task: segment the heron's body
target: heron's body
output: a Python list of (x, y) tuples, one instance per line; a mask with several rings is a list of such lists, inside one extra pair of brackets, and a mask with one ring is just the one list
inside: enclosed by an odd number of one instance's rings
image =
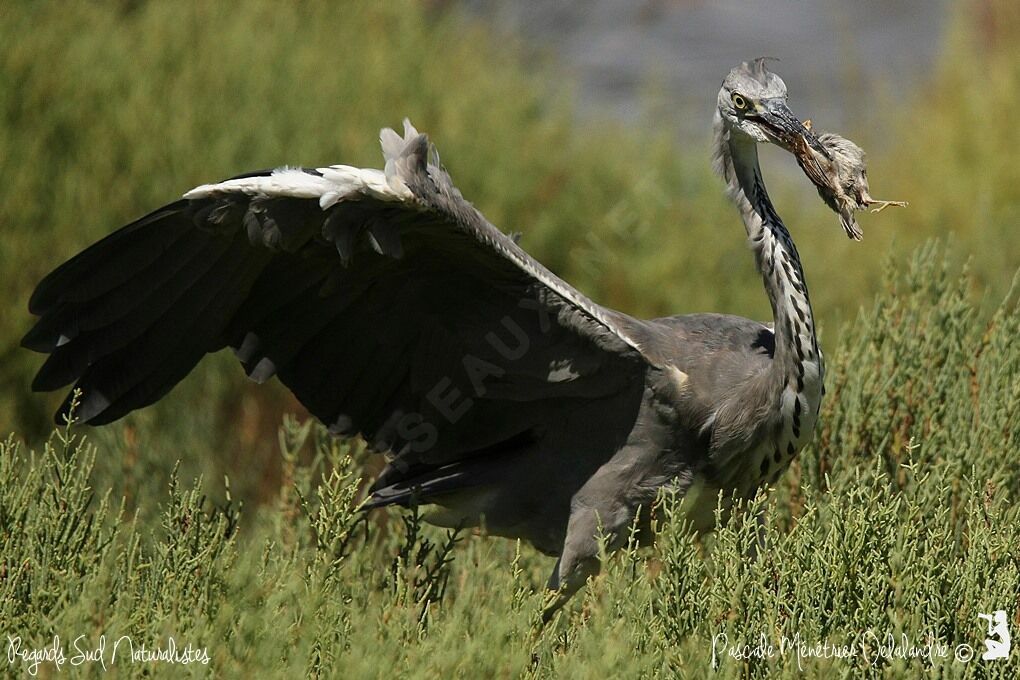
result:
[[(404, 137), (383, 131), (384, 171), (338, 166), (257, 173), (201, 187), (97, 243), (47, 276), (29, 302), (40, 319), (23, 344), (51, 355), (33, 383), (36, 389), (55, 389), (73, 382), (83, 391), (79, 420), (103, 424), (162, 397), (208, 352), (231, 346), (251, 378), (260, 382), (276, 376), (336, 434), (359, 434), (391, 461), (374, 486), (369, 505), (422, 503), (432, 505), (431, 521), (449, 526), (485, 523), (491, 533), (527, 539), (544, 552), (561, 556), (551, 582), (569, 596), (597, 566), (599, 531), (619, 544), (640, 507), (649, 508), (659, 489), (670, 484), (686, 495), (688, 511), (697, 529), (711, 529), (718, 498), (746, 497), (779, 474), (811, 436), (822, 395), (823, 366), (804, 275), (792, 240), (769, 202), (759, 170), (755, 142), (802, 130), (785, 107), (785, 86), (759, 62), (734, 69), (723, 86), (716, 123), (716, 166), (740, 212), (774, 312), (774, 325), (714, 313), (641, 321), (597, 305), (539, 264), (466, 202), (436, 160), (426, 139), (407, 124)], [(752, 97), (759, 113), (736, 111)]]

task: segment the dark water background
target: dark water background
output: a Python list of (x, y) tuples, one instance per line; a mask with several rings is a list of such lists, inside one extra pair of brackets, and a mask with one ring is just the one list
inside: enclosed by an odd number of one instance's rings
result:
[(643, 114), (672, 116), (681, 136), (705, 139), (718, 85), (728, 70), (739, 61), (759, 56), (772, 56), (782, 60), (773, 67), (787, 81), (793, 111), (824, 129), (841, 130), (852, 135), (876, 115), (875, 108), (892, 105), (923, 83), (935, 63), (948, 19), (948, 0), (862, 1), (832, 0), (637, 0), (539, 0), (532, 2), (509, 2), (505, 0), (461, 0), (468, 11), (504, 32), (520, 36), (533, 56), (547, 56), (573, 82), (581, 115), (599, 114), (637, 123)]

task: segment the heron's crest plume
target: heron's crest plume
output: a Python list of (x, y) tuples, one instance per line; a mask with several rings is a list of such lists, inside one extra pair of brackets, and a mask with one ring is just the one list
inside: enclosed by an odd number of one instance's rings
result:
[(783, 80), (776, 74), (768, 69), (767, 65), (768, 61), (779, 61), (773, 57), (760, 57), (753, 60), (743, 62), (729, 72), (723, 83), (724, 89), (731, 92), (737, 90), (747, 95), (758, 97), (786, 97), (786, 86)]

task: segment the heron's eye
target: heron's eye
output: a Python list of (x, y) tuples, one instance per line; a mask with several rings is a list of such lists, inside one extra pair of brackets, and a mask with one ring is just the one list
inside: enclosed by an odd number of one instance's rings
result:
[(740, 94), (734, 93), (732, 96), (732, 100), (735, 107), (739, 110), (745, 110), (747, 107), (747, 102), (745, 98)]

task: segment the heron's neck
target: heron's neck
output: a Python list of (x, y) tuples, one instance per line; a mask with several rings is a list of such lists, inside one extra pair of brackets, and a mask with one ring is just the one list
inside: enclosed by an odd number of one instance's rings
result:
[(721, 120), (716, 120), (716, 168), (727, 183), (729, 193), (740, 211), (773, 312), (775, 344), (773, 367), (777, 380), (786, 388), (805, 398), (808, 405), (818, 407), (823, 369), (815, 331), (815, 322), (800, 258), (790, 235), (772, 205), (762, 180), (755, 143), (743, 135), (731, 135)]

